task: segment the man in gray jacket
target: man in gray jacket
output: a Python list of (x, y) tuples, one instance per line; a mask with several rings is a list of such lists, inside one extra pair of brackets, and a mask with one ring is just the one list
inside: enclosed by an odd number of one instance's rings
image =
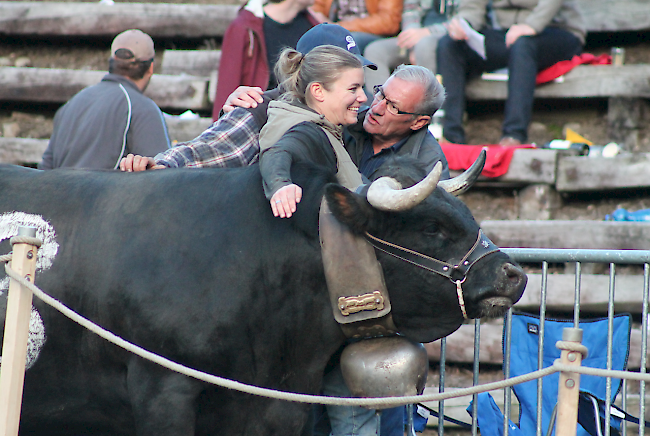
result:
[(50, 169), (65, 167), (103, 169), (117, 169), (121, 158), (130, 153), (153, 155), (168, 149), (170, 145), (166, 124), (162, 113), (154, 101), (142, 94), (153, 76), (155, 51), (152, 38), (139, 30), (132, 29), (118, 34), (112, 43), (109, 64), (109, 74), (105, 75), (100, 83), (83, 89), (58, 110), (55, 116), (53, 132), (39, 168)]

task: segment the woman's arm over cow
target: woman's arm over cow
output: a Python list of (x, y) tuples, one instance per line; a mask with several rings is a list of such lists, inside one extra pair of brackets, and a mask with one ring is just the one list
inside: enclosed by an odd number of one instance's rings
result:
[(297, 185), (293, 184), (290, 173), (291, 167), (295, 162), (313, 162), (336, 169), (336, 158), (325, 133), (313, 123), (305, 122), (294, 127), (285, 133), (275, 145), (263, 151), (260, 155), (260, 170), (264, 183), (265, 193), (270, 202), (275, 217), (288, 218), (296, 211), (297, 205), (300, 201), (302, 196), (302, 189)]
[[(142, 171), (150, 169), (187, 167), (192, 168), (217, 167), (222, 168), (230, 168), (246, 166), (257, 162), (259, 150), (259, 135), (261, 127), (251, 112), (242, 108), (233, 111), (226, 114), (216, 121), (197, 138), (177, 145), (168, 150), (153, 157), (138, 156), (136, 161), (135, 156), (123, 158), (120, 164), (121, 171)], [(142, 163), (139, 159), (147, 159), (147, 164)], [(135, 161), (137, 166), (132, 166)]]

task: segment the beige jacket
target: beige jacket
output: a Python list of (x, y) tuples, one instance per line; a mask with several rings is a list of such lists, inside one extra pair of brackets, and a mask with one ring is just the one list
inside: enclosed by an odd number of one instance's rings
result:
[[(267, 110), (268, 120), (261, 131), (259, 140), (261, 157), (270, 148), (274, 146), (283, 135), (292, 127), (302, 122), (308, 121), (317, 125), (326, 133), (337, 159), (337, 179), (342, 186), (354, 191), (362, 182), (360, 173), (343, 145), (342, 128), (331, 123), (325, 117), (302, 105), (277, 100), (270, 103)], [(270, 193), (265, 183), (265, 192)]]
[[(499, 26), (506, 29), (515, 24), (528, 24), (539, 33), (546, 27), (551, 26), (562, 28), (574, 34), (584, 45), (586, 32), (586, 26), (582, 15), (576, 5), (576, 0), (493, 0), (493, 9)], [(489, 0), (461, 0), (456, 16), (464, 18), (471, 24), (474, 29), (479, 30), (488, 24), (486, 18), (486, 10)]]

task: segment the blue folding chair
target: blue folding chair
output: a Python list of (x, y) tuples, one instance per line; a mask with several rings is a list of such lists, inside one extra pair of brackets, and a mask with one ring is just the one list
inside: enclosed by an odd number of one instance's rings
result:
[[(510, 362), (510, 376), (514, 377), (536, 371), (538, 367), (538, 351), (540, 324), (539, 317), (523, 313), (513, 313), (512, 320)], [(582, 344), (588, 348), (588, 357), (581, 362), (583, 366), (607, 369), (607, 342), (608, 318), (580, 321), (579, 326), (583, 331)], [(537, 395), (537, 380), (528, 382), (513, 386), (513, 390), (519, 402), (520, 408), (518, 425), (509, 420), (509, 436), (532, 436), (536, 435)], [(626, 370), (629, 352), (631, 317), (628, 313), (613, 317), (613, 330), (612, 370)], [(503, 414), (488, 393), (478, 394), (477, 405), (477, 413), (478, 425), (483, 436), (503, 436)], [(562, 338), (562, 332), (565, 327), (573, 327), (573, 321), (551, 319), (546, 318), (544, 326), (543, 355), (542, 368), (551, 366), (555, 360), (560, 358), (560, 350), (556, 348), (555, 343)], [(543, 378), (542, 409), (542, 427), (544, 435), (551, 424), (554, 410), (557, 401), (559, 372)], [(602, 377), (580, 375), (580, 391), (603, 400), (606, 396), (606, 379)], [(613, 402), (621, 387), (621, 379), (612, 379), (611, 400)], [(611, 428), (619, 429), (621, 420), (612, 415)], [(589, 432), (579, 425), (577, 431), (577, 436), (588, 436)], [(582, 422), (588, 422), (589, 409), (583, 408)], [(592, 408), (592, 419), (596, 420)], [(593, 431), (594, 426), (586, 426)], [(468, 409), (471, 415), (472, 405)], [(588, 401), (583, 398), (583, 405)]]

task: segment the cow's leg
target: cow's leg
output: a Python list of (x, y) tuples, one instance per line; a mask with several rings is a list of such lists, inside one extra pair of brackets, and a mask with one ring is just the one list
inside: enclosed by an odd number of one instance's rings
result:
[(201, 382), (180, 374), (172, 372), (152, 363), (144, 361), (134, 356), (128, 366), (127, 383), (138, 436), (157, 436), (161, 435), (178, 436), (194, 436), (196, 421), (196, 399), (203, 387)]

